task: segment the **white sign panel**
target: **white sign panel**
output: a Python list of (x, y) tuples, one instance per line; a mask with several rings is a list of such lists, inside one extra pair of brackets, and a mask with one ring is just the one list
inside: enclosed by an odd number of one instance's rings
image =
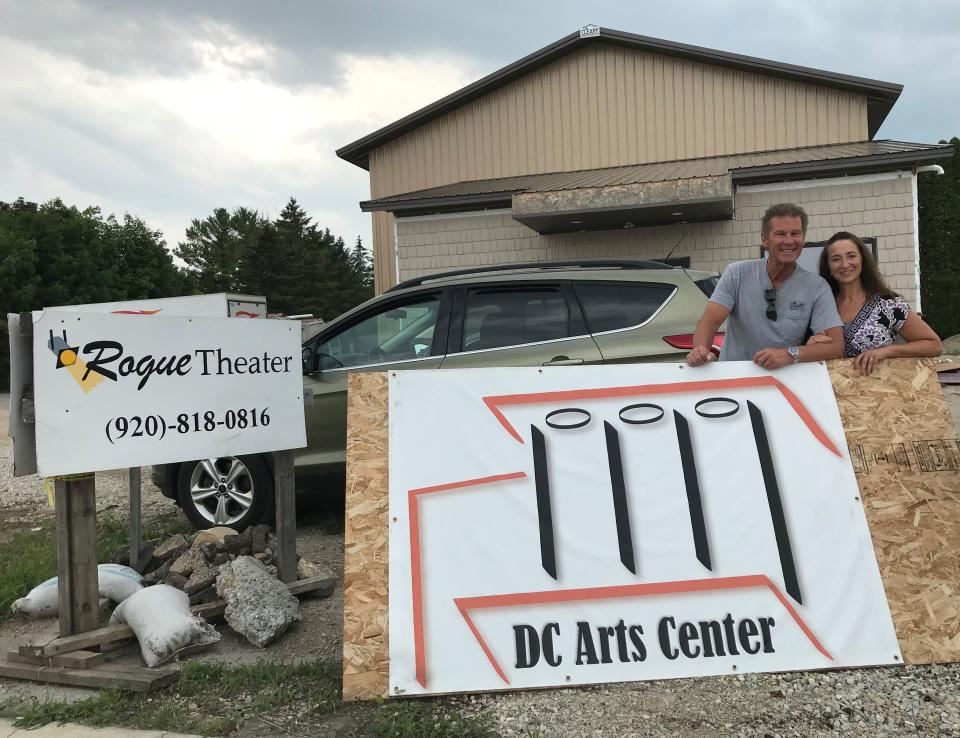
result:
[(96, 303), (68, 306), (46, 307), (45, 311), (63, 311), (77, 313), (109, 313), (127, 315), (178, 317), (186, 316), (197, 317), (223, 317), (266, 318), (266, 301), (264, 297), (222, 293), (200, 295), (192, 295), (176, 297)]
[(143, 317), (47, 311), (34, 323), (34, 368), (38, 473), (48, 476), (303, 447), (306, 443), (303, 409), (300, 333), (298, 324), (276, 321), (239, 321), (229, 318)]
[(823, 365), (798, 365), (770, 373), (744, 361), (693, 368), (671, 363), (613, 367), (390, 372), (389, 608), (390, 694), (424, 694), (899, 663), (900, 653), (828, 373)]

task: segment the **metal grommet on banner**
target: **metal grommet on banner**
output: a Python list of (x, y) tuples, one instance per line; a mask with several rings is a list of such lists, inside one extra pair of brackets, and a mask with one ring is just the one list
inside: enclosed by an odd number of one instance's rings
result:
[[(545, 421), (548, 426), (555, 429), (573, 429), (585, 426), (591, 421), (591, 414), (586, 410), (579, 408), (562, 408), (551, 412), (546, 415)], [(550, 420), (559, 414), (574, 413), (586, 416), (582, 421), (567, 423), (560, 423)]]
[[(626, 406), (619, 411), (619, 417), (622, 422), (633, 425), (641, 425), (654, 423), (662, 419), (665, 413), (661, 406), (651, 403), (638, 403)], [(648, 418), (637, 419), (624, 417), (624, 414), (630, 411), (641, 409), (650, 409), (659, 411), (659, 415)]]
[[(695, 411), (697, 415), (706, 418), (721, 418), (731, 416), (738, 412), (740, 407), (739, 402), (731, 398), (717, 397), (711, 397), (698, 401), (695, 405)], [(730, 403), (733, 407), (729, 410), (721, 412), (708, 412), (700, 410), (700, 407), (708, 403), (716, 403)]]

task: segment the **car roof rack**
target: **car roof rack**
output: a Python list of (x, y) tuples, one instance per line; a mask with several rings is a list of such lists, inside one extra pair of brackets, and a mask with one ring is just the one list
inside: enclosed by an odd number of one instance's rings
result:
[(542, 271), (573, 268), (588, 269), (660, 270), (667, 270), (680, 268), (655, 260), (565, 260), (565, 261), (531, 262), (504, 264), (431, 274), (404, 281), (386, 291), (391, 292), (418, 286), (431, 281), (479, 274), (512, 271)]

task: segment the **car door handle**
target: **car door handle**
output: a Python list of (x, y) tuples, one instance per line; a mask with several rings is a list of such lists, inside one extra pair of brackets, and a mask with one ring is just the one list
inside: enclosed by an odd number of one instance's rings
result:
[(555, 357), (549, 361), (543, 363), (543, 366), (565, 366), (580, 365), (584, 364), (584, 359), (580, 358), (574, 358), (572, 359), (562, 355)]

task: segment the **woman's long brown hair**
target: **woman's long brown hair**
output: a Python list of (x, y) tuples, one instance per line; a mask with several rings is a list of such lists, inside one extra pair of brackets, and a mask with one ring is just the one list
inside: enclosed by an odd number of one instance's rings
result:
[(839, 241), (848, 240), (854, 243), (859, 251), (862, 263), (860, 278), (861, 283), (868, 297), (875, 294), (885, 298), (898, 297), (897, 293), (890, 289), (881, 275), (872, 254), (861, 238), (851, 232), (841, 231), (834, 234), (828, 241), (819, 258), (819, 274), (828, 282), (834, 295), (839, 294), (840, 289), (839, 284), (830, 273), (829, 264), (829, 247)]

